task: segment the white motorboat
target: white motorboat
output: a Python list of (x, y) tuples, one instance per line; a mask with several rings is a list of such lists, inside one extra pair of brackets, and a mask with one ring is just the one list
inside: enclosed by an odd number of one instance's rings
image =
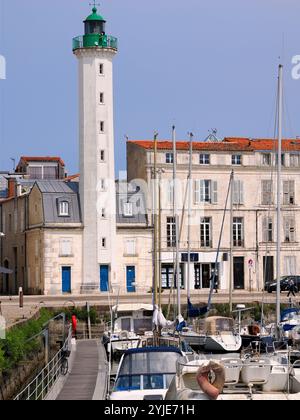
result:
[(146, 348), (132, 349), (127, 351), (122, 357), (119, 366), (114, 387), (109, 398), (111, 400), (163, 400), (171, 382), (175, 376), (177, 361), (182, 357), (182, 353), (178, 348), (172, 347), (144, 347)]
[(234, 329), (234, 320), (230, 318), (215, 316), (211, 317), (207, 317), (204, 321), (203, 330), (196, 332), (189, 328), (184, 328), (180, 334), (181, 338), (189, 345), (194, 348), (202, 349), (202, 350), (210, 352), (236, 352), (240, 350), (242, 343), (241, 336)]
[(104, 333), (103, 338), (103, 342), (108, 353), (112, 351), (113, 355), (123, 354), (128, 349), (138, 348), (142, 336), (146, 336), (148, 337), (152, 335), (152, 327), (153, 305), (145, 304), (120, 304), (122, 305), (117, 305), (112, 308), (113, 319), (112, 320), (112, 328)]
[[(203, 354), (197, 359), (190, 361), (184, 358), (179, 360), (177, 367), (177, 372), (170, 386), (165, 398), (167, 400), (208, 400), (213, 399), (201, 388), (204, 388), (201, 382), (199, 382), (199, 370), (212, 367), (212, 371), (216, 368), (223, 374), (216, 373), (217, 369), (210, 374), (212, 384), (221, 379), (222, 385), (217, 393), (217, 400), (273, 400), (277, 399), (300, 400), (300, 364), (290, 365), (287, 355), (275, 355), (268, 357), (262, 357), (258, 356), (250, 359), (243, 359), (231, 357), (225, 358), (206, 359)], [(222, 378), (216, 378), (219, 374)]]

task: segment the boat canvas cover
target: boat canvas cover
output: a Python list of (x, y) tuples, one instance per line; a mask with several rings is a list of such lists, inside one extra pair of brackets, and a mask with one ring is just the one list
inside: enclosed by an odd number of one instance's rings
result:
[(206, 319), (205, 326), (206, 332), (209, 334), (215, 334), (219, 332), (232, 332), (234, 328), (234, 326), (233, 319), (224, 317), (210, 317)]
[(137, 304), (124, 304), (116, 305), (112, 307), (113, 312), (128, 312), (147, 311), (153, 311), (153, 305), (151, 304), (135, 303)]

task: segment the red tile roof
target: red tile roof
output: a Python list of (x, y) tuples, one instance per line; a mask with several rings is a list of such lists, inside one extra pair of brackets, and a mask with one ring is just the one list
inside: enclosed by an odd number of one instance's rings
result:
[(19, 161), (23, 161), (27, 163), (30, 162), (58, 162), (62, 165), (64, 166), (65, 165), (63, 160), (59, 157), (51, 157), (47, 156), (39, 157), (35, 156), (35, 157), (22, 156)]
[(64, 181), (71, 181), (78, 178), (78, 179), (80, 178), (80, 174), (79, 173), (77, 174), (71, 175), (65, 178), (64, 177)]
[[(277, 148), (278, 141), (273, 139), (261, 139), (239, 138), (229, 137), (217, 143), (209, 142), (193, 142), (193, 150), (214, 151), (244, 151), (248, 152), (261, 151), (269, 151), (276, 150)], [(284, 139), (282, 143), (282, 151), (300, 151), (300, 139)], [(129, 141), (128, 144), (134, 144), (146, 150), (151, 150), (154, 148), (154, 144), (153, 140), (142, 141), (138, 140), (136, 141)], [(166, 140), (158, 141), (158, 150), (172, 150), (173, 146), (172, 141)], [(185, 141), (177, 141), (177, 150), (182, 151), (189, 150), (189, 142)]]

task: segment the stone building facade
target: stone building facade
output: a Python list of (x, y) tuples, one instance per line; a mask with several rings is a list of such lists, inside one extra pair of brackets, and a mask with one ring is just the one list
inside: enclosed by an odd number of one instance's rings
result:
[[(275, 279), (276, 245), (276, 195), (277, 141), (268, 139), (226, 138), (219, 142), (195, 142), (193, 146), (192, 169), (192, 212), (191, 245), (193, 262), (188, 268), (186, 260), (188, 238), (187, 233), (187, 206), (186, 193), (188, 182), (189, 154), (189, 144), (185, 142), (177, 142), (177, 192), (180, 198), (179, 214), (180, 224), (183, 228), (180, 237), (180, 252), (182, 276), (182, 287), (187, 288), (187, 274), (190, 269), (191, 289), (204, 289), (209, 287), (211, 275), (216, 266), (216, 256), (231, 173), (234, 172), (233, 207), (233, 232), (230, 232), (230, 219), (229, 204), (227, 209), (218, 262), (219, 288), (229, 290), (230, 235), (233, 235), (233, 277), (232, 282), (235, 289), (260, 290), (266, 280)], [(283, 275), (299, 275), (300, 239), (299, 224), (300, 199), (299, 195), (300, 143), (298, 139), (283, 140), (282, 169), (282, 226), (281, 239), (282, 254), (281, 269)], [(173, 147), (171, 141), (160, 141), (158, 145), (157, 160), (161, 175), (162, 195), (162, 265), (161, 269), (163, 287), (169, 288), (173, 281), (173, 259), (175, 242), (172, 181), (173, 177)], [(154, 141), (129, 141), (127, 148), (127, 164), (129, 181), (140, 178), (148, 185), (148, 207), (147, 212), (150, 218), (153, 211), (153, 189), (151, 185), (154, 163)]]

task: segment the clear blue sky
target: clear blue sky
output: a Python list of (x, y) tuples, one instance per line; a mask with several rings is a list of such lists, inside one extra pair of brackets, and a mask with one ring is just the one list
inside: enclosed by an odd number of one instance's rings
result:
[[(151, 138), (155, 129), (159, 131), (161, 138), (169, 137), (171, 125), (176, 123), (179, 139), (184, 139), (188, 131), (193, 130), (198, 140), (205, 138), (210, 128), (217, 128), (220, 136), (272, 136), (273, 132), (278, 56), (282, 54), (285, 66), (285, 89), (287, 108), (286, 136), (300, 135), (300, 80), (296, 81), (291, 78), (291, 57), (300, 53), (300, 1), (294, 0), (102, 0), (100, 10), (107, 20), (107, 32), (119, 38), (119, 52), (115, 62), (115, 119), (116, 167), (121, 169), (126, 167), (124, 134), (133, 139)], [(0, 0), (0, 54), (5, 56), (7, 61), (7, 81), (0, 80), (0, 170), (11, 169), (10, 157), (18, 158), (22, 155), (60, 155), (66, 162), (69, 174), (78, 170), (77, 64), (72, 54), (71, 37), (83, 34), (83, 21), (90, 11), (89, 0), (53, 0), (49, 1), (25, 0)]]

